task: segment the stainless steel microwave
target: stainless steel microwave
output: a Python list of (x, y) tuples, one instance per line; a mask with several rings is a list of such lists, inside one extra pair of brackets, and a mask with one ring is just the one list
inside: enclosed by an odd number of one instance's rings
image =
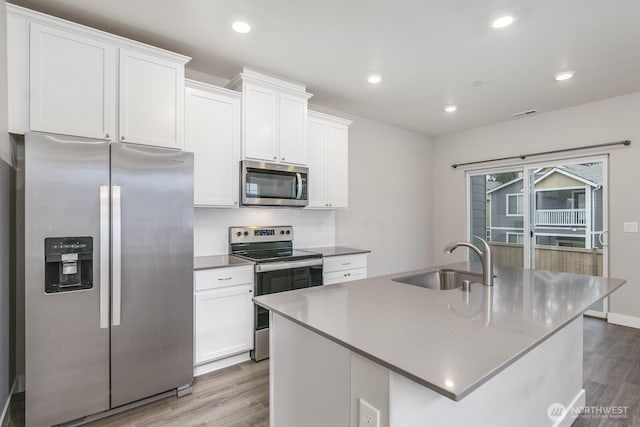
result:
[(241, 199), (243, 205), (254, 206), (281, 206), (302, 207), (308, 205), (308, 168), (295, 166), (245, 160), (241, 162)]

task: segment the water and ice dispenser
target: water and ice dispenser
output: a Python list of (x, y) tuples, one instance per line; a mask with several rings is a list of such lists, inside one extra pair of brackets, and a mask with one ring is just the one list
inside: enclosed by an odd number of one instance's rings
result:
[(45, 238), (45, 293), (52, 293), (90, 289), (93, 287), (93, 237), (57, 237), (55, 238)]

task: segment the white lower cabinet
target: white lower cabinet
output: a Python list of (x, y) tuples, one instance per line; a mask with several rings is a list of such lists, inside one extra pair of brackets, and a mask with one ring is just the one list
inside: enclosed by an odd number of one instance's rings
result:
[(345, 282), (363, 279), (367, 277), (367, 253), (357, 254), (340, 256), (326, 257), (323, 260), (323, 284), (328, 285)]
[(253, 266), (195, 271), (196, 288), (195, 297), (195, 315), (194, 364), (199, 365), (247, 351), (253, 348), (253, 324), (254, 308), (252, 300), (253, 294)]

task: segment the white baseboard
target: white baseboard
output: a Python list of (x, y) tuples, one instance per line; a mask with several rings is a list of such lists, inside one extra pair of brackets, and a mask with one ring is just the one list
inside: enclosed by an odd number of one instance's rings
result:
[(194, 377), (202, 375), (221, 369), (237, 364), (250, 360), (249, 353), (250, 352), (246, 352), (219, 360), (200, 365), (194, 366)]
[(586, 394), (585, 389), (581, 389), (572, 402), (567, 406), (565, 411), (561, 419), (557, 420), (553, 425), (553, 427), (570, 427), (583, 409), (579, 409), (585, 407), (586, 399)]
[(12, 397), (16, 390), (18, 383), (18, 378), (15, 379), (7, 397), (7, 399), (3, 407), (2, 413), (0, 415), (0, 426), (3, 427), (7, 426), (9, 422), (9, 409)]
[(607, 317), (608, 323), (640, 329), (640, 317), (638, 317), (621, 314), (609, 312)]

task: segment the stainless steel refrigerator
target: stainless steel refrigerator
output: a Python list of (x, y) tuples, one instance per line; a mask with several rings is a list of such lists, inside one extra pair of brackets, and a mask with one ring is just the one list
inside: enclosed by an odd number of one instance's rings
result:
[(24, 146), (25, 274), (26, 426), (42, 426), (56, 424), (103, 412), (168, 391), (190, 391), (193, 375), (193, 157), (191, 153), (48, 134), (27, 133)]

